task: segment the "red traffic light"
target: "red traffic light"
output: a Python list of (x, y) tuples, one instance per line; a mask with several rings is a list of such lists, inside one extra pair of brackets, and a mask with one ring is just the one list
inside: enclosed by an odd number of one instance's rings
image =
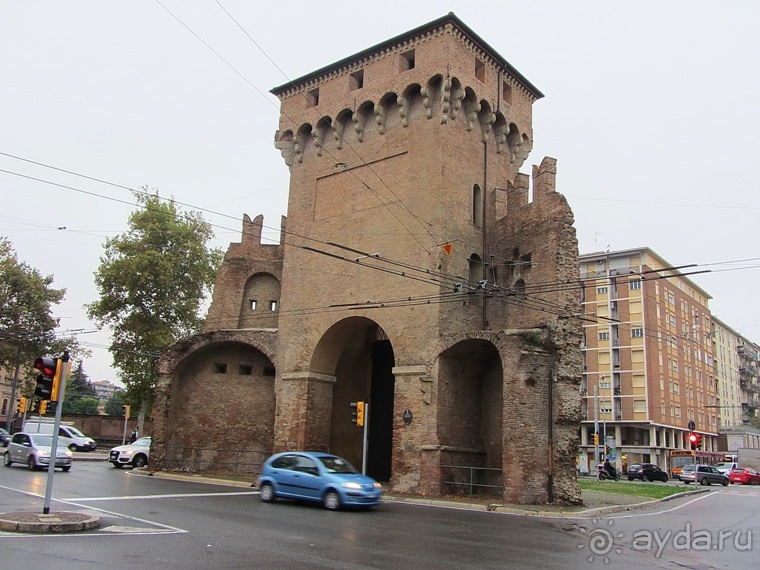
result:
[(695, 443), (697, 442), (697, 435), (692, 433), (689, 437), (690, 442)]
[(55, 373), (57, 364), (56, 360), (48, 357), (39, 357), (34, 361), (33, 367), (38, 370), (43, 374), (41, 375), (52, 377)]

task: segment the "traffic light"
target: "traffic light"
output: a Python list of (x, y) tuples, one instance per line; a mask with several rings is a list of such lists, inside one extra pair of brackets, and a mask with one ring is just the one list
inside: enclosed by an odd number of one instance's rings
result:
[(39, 413), (40, 415), (44, 415), (46, 413), (47, 409), (48, 401), (43, 399), (40, 403), (39, 408)]
[(696, 434), (696, 449), (702, 449), (701, 442), (702, 439), (700, 434)]
[(123, 414), (126, 420), (130, 418), (130, 412), (131, 410), (130, 405), (124, 405), (123, 408)]
[(56, 359), (45, 357), (38, 357), (34, 363), (33, 367), (42, 373), (36, 379), (37, 384), (35, 390), (34, 395), (44, 400), (58, 401), (58, 391), (60, 379), (60, 371), (61, 367)]
[(32, 401), (31, 406), (31, 410), (29, 410), (33, 413), (39, 413), (40, 405), (40, 400), (36, 399)]
[(689, 434), (690, 449), (695, 451), (698, 447), (699, 441), (700, 439), (698, 435), (693, 432)]
[(358, 420), (358, 403), (356, 402), (352, 402), (349, 404), (352, 409), (352, 423), (356, 424)]
[(19, 414), (23, 414), (26, 410), (27, 403), (27, 399), (26, 397), (22, 397), (18, 399), (17, 400), (17, 413)]
[(357, 415), (356, 422), (357, 426), (364, 426), (365, 418), (365, 402), (361, 401), (357, 403)]
[(595, 446), (598, 446), (599, 442), (599, 435), (598, 433), (594, 433), (593, 436), (593, 442)]

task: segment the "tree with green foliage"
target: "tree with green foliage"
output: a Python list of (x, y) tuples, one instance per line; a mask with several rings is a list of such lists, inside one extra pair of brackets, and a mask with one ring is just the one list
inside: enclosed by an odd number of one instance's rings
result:
[(124, 407), (124, 393), (121, 391), (115, 391), (106, 402), (104, 408), (105, 415), (120, 417), (124, 415), (123, 405)]
[[(19, 380), (14, 397), (32, 396), (35, 372), (32, 368), (33, 359), (40, 356), (58, 357), (67, 349), (71, 355), (80, 357), (89, 354), (72, 338), (57, 338), (55, 331), (58, 323), (52, 312), (52, 307), (63, 300), (66, 290), (53, 288), (53, 276), (43, 276), (38, 270), (19, 260), (11, 242), (0, 236), (0, 368), (10, 371)], [(5, 423), (11, 420), (9, 415)]]
[(99, 268), (94, 277), (101, 298), (87, 306), (89, 317), (100, 326), (110, 327), (112, 334), (111, 353), (120, 378), (126, 387), (124, 400), (140, 410), (140, 422), (151, 404), (156, 380), (155, 360), (165, 348), (181, 338), (198, 333), (203, 323), (201, 312), (206, 297), (211, 291), (217, 271), (223, 258), (221, 249), (208, 247), (214, 233), (198, 212), (183, 212), (174, 201), (161, 199), (157, 191), (151, 193), (144, 188), (134, 194), (140, 207), (129, 216), (128, 231), (106, 241)]
[[(99, 405), (96, 392), (84, 370), (82, 362), (79, 362), (73, 370), (70, 377), (66, 383), (63, 413), (67, 414), (84, 413), (98, 413), (97, 409)], [(91, 411), (82, 411), (83, 407)], [(95, 401), (94, 409), (91, 400)], [(89, 400), (84, 404), (82, 400)]]

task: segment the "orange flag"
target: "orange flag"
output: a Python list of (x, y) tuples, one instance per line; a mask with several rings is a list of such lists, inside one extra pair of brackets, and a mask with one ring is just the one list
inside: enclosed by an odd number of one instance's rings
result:
[(444, 252), (449, 256), (450, 256), (452, 250), (453, 244), (453, 243), (449, 242), (451, 243), (447, 243), (441, 246)]

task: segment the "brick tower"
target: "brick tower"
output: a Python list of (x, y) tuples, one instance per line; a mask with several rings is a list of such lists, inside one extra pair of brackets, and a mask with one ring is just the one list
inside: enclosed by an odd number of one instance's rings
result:
[[(228, 333), (243, 345), (247, 334), (252, 340), (244, 350), (265, 353), (276, 371), (273, 392), (272, 450), (318, 449), (343, 455), (395, 490), (431, 494), (466, 492), (473, 467), (479, 487), (518, 502), (578, 502), (581, 496), (574, 477), (579, 415), (580, 343), (578, 256), (572, 213), (563, 197), (554, 191), (555, 161), (547, 158), (532, 173), (532, 200), (528, 199), (531, 179), (518, 171), (532, 148), (532, 105), (542, 93), (452, 13), (272, 90), (282, 103), (275, 143), (291, 172), (286, 232), (279, 250), (283, 263), (264, 280), (261, 268), (237, 264), (245, 275), (222, 269), (236, 285), (218, 280), (210, 316), (228, 306), (226, 325), (237, 329), (223, 334), (207, 324), (206, 340), (183, 345), (162, 360), (167, 395), (194, 350), (212, 351)], [(251, 296), (255, 283), (268, 283), (272, 311), (267, 322), (245, 314), (259, 305)], [(352, 424), (350, 402), (369, 402), (367, 452), (362, 430)], [(261, 344), (266, 326), (272, 341)], [(171, 440), (168, 414), (165, 435)], [(162, 403), (171, 410), (171, 397)]]

